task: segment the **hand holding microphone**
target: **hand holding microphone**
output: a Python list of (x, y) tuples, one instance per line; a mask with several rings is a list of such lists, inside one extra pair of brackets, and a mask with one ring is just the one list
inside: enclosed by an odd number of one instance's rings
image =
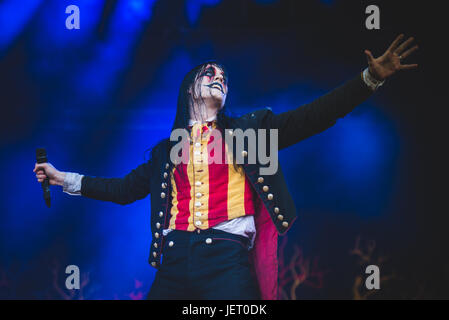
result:
[(63, 185), (65, 173), (63, 172), (58, 171), (51, 163), (47, 162), (48, 163), (42, 163), (40, 164), (36, 163), (33, 171), (34, 173), (35, 171), (38, 182), (43, 182), (47, 177), (49, 180), (49, 184), (52, 185), (58, 185), (62, 186)]
[(37, 180), (42, 184), (44, 194), (44, 198), (48, 207), (50, 207), (50, 194), (49, 185), (58, 185), (62, 186), (64, 181), (65, 173), (58, 170), (52, 165), (48, 162), (45, 149), (36, 149), (36, 156), (37, 162), (35, 165), (33, 172), (35, 172)]

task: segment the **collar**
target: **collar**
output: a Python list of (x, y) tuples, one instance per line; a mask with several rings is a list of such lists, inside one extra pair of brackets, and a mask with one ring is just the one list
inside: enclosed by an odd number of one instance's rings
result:
[[(193, 126), (196, 123), (200, 123), (200, 121), (191, 119), (189, 119), (189, 126)], [(216, 120), (217, 116), (215, 115), (211, 117), (209, 117), (209, 118), (204, 121), (206, 122), (210, 122)]]

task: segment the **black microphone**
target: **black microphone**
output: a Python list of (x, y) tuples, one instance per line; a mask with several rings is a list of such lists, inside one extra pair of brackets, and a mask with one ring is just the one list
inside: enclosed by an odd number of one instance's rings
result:
[[(41, 184), (43, 191), (43, 196), (47, 206), (50, 207), (50, 192), (48, 175), (47, 177)], [(36, 160), (38, 164), (48, 162), (47, 156), (45, 148), (39, 148), (37, 149), (36, 150)]]

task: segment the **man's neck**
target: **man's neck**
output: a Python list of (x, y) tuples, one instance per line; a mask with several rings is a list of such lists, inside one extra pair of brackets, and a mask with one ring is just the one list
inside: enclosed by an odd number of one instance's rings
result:
[(200, 109), (199, 111), (197, 106), (197, 112), (190, 112), (190, 121), (196, 122), (200, 122), (211, 121), (216, 119), (218, 110), (216, 108), (212, 109), (208, 108), (198, 108)]
[(206, 122), (216, 120), (217, 116), (215, 113), (213, 116), (211, 116), (208, 118), (204, 120), (200, 120), (194, 119), (191, 118), (189, 121), (189, 125), (193, 125), (194, 123), (201, 122)]

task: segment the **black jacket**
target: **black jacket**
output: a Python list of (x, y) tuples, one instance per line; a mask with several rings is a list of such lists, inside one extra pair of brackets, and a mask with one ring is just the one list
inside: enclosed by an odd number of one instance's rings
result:
[[(163, 244), (162, 230), (168, 226), (171, 207), (171, 189), (169, 173), (173, 166), (168, 157), (168, 138), (156, 145), (152, 150), (152, 155), (149, 161), (142, 164), (122, 178), (105, 178), (85, 176), (82, 180), (81, 194), (87, 197), (100, 200), (109, 201), (124, 205), (146, 197), (151, 193), (151, 226), (153, 237), (151, 245), (149, 261), (152, 266), (156, 267), (160, 264), (161, 251)], [(371, 95), (372, 91), (364, 82), (360, 74), (344, 84), (312, 102), (286, 112), (276, 115), (269, 109), (262, 109), (231, 120), (232, 127), (227, 129), (241, 128), (243, 131), (249, 128), (258, 129), (278, 129), (279, 150), (285, 148), (315, 134), (322, 132), (336, 123), (337, 119), (346, 115)], [(243, 169), (256, 193), (260, 197), (269, 213), (278, 233), (282, 235), (290, 228), (297, 215), (294, 202), (289, 192), (280, 166), (274, 175), (259, 176), (260, 163), (255, 164), (243, 164)], [(262, 190), (263, 185), (269, 187), (268, 193)], [(282, 214), (282, 219), (277, 217)]]

